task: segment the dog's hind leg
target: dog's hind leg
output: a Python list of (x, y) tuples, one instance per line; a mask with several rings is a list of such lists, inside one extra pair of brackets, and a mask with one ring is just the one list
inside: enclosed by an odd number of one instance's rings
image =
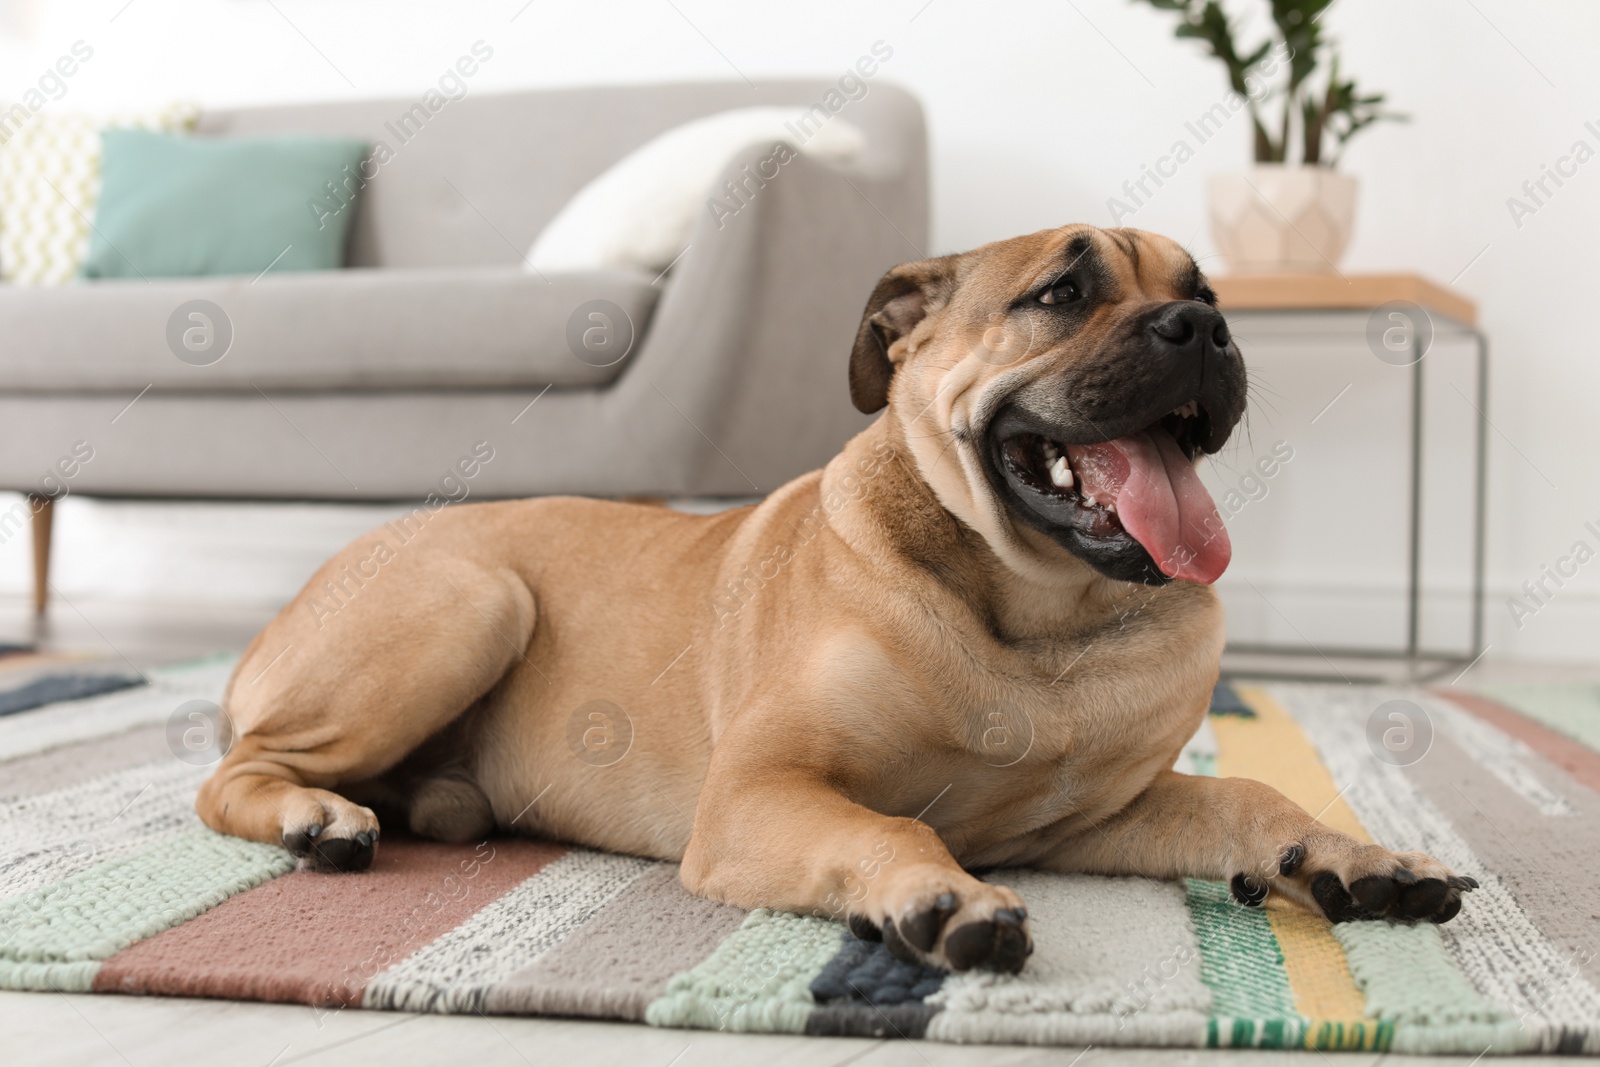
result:
[[(238, 738), (200, 791), (195, 805), (203, 821), (216, 830), (287, 847), (313, 868), (360, 870), (371, 864), (379, 828), (374, 812), (340, 795), (339, 786), (378, 779), (461, 715), (523, 658), (535, 625), (534, 597), (522, 579), (510, 570), (403, 548), (343, 600), (335, 614), (316, 602), (327, 577), (347, 574), (363, 546), (359, 541), (330, 561), (291, 605), (256, 639), (237, 667), (224, 704)], [(445, 829), (449, 837), (482, 829), (482, 811), (463, 810), (460, 801), (478, 788), (467, 781), (468, 790), (433, 789), (414, 798), (426, 828)]]

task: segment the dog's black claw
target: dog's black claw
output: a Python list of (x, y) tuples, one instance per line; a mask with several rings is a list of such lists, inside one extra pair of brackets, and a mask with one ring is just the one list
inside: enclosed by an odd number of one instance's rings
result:
[(958, 910), (959, 904), (954, 894), (947, 892), (939, 895), (928, 908), (915, 913), (898, 925), (899, 932), (906, 942), (923, 952), (931, 952), (948, 918)]
[(1295, 843), (1286, 847), (1279, 856), (1278, 871), (1281, 876), (1289, 876), (1294, 874), (1300, 867), (1304, 860), (1305, 851), (1301, 843)]
[(312, 824), (304, 830), (306, 837), (314, 839), (320, 835), (323, 829), (322, 824)]
[(1236, 902), (1248, 907), (1256, 907), (1261, 905), (1265, 900), (1268, 894), (1268, 886), (1256, 882), (1242, 873), (1234, 875), (1229, 886)]
[(850, 914), (847, 920), (847, 925), (850, 931), (858, 940), (874, 942), (880, 942), (884, 939), (882, 929), (868, 917), (858, 914)]
[(1002, 908), (997, 910), (993, 917), (995, 922), (1003, 926), (1019, 927), (1026, 917), (1025, 909)]
[(1479, 888), (1479, 884), (1477, 880), (1469, 876), (1451, 876), (1446, 880), (1449, 887), (1457, 890), (1468, 891)]
[(1324, 871), (1314, 876), (1310, 887), (1313, 897), (1331, 922), (1336, 923), (1351, 921), (1362, 918), (1362, 912), (1344, 886), (1338, 875), (1332, 872)]
[(370, 846), (375, 836), (372, 832), (363, 830), (354, 835), (354, 840), (360, 845), (364, 847)]
[(1408, 868), (1402, 867), (1396, 870), (1391, 876), (1392, 880), (1403, 885), (1408, 885), (1415, 884), (1418, 880), (1417, 875)]
[(1350, 885), (1350, 894), (1363, 910), (1378, 915), (1386, 914), (1395, 903), (1399, 895), (1400, 890), (1395, 879), (1379, 875), (1372, 875), (1357, 880)]
[(906, 941), (901, 935), (893, 919), (886, 919), (881, 930), (882, 940), (886, 950), (896, 959), (906, 963), (919, 964), (923, 962), (921, 957)]

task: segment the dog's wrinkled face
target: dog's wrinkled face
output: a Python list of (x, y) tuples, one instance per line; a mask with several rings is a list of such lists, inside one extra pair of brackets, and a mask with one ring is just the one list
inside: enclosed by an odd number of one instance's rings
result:
[(902, 265), (883, 276), (869, 301), (851, 358), (851, 399), (865, 412), (889, 406), (924, 477), (947, 509), (979, 532), (1016, 571), (1036, 572), (1060, 547), (1111, 578), (1155, 584), (1176, 578), (1209, 583), (1222, 573), (1230, 554), (1226, 531), (1193, 466), (1199, 454), (1219, 451), (1245, 411), (1246, 370), (1209, 287), (1190, 256), (1174, 241), (1141, 231), (1074, 225), (993, 244), (962, 254)]

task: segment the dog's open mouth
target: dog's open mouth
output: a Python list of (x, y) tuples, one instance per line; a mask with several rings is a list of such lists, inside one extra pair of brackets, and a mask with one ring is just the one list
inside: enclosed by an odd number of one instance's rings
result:
[(1153, 563), (1163, 577), (1211, 583), (1221, 575), (1231, 558), (1231, 545), (1219, 514), (1192, 461), (1210, 432), (1209, 414), (1193, 399), (1143, 429), (1114, 439), (1091, 443), (1064, 442), (1033, 430), (1005, 434), (996, 439), (998, 471), (1018, 502), (1046, 525), (1053, 536), (1080, 554), (1118, 558), (1117, 576), (1123, 577), (1132, 554)]

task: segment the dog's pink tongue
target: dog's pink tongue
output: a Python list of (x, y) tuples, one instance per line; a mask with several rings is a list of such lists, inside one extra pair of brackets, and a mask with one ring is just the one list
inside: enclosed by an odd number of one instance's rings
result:
[(1231, 558), (1231, 545), (1221, 517), (1195, 469), (1168, 432), (1139, 433), (1094, 445), (1069, 445), (1067, 451), (1085, 497), (1103, 501), (1114, 500), (1116, 513), (1126, 531), (1148, 551), (1162, 572), (1169, 577), (1211, 584), (1223, 573)]

